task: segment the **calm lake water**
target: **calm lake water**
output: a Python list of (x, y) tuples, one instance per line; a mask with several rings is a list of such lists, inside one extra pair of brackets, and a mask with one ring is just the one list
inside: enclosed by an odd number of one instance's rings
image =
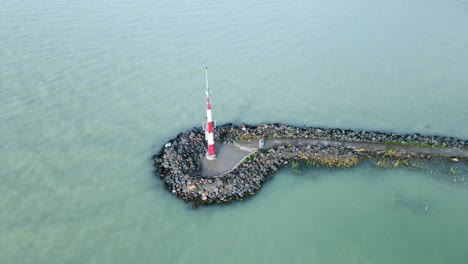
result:
[(243, 202), (193, 209), (167, 192), (153, 174), (150, 158), (169, 138), (204, 121), (204, 67), (209, 66), (213, 114), (218, 123), (241, 123), (281, 122), (299, 125), (434, 134), (468, 138), (468, 1), (375, 1), (367, 0), (345, 1), (154, 1), (146, 0), (72, 1), (4, 0), (0, 5), (0, 195), (0, 263), (338, 263), (468, 263), (468, 188), (425, 172), (402, 169), (378, 169), (366, 164), (347, 170), (310, 169), (297, 176), (285, 168), (272, 178), (256, 196)]

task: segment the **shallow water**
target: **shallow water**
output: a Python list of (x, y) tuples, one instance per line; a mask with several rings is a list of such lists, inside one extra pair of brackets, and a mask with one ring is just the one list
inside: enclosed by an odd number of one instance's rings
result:
[[(150, 158), (165, 142), (181, 130), (200, 125), (204, 118), (204, 66), (209, 66), (214, 118), (219, 122), (280, 122), (300, 125), (435, 134), (468, 138), (468, 26), (468, 4), (464, 1), (352, 1), (291, 1), (284, 3), (268, 1), (221, 3), (173, 1), (85, 1), (73, 2), (28, 0), (0, 3), (0, 150), (0, 263), (116, 263), (141, 262), (174, 263), (301, 263), (306, 262), (335, 263), (463, 263), (468, 257), (465, 246), (468, 241), (466, 221), (468, 190), (462, 185), (417, 171), (374, 169), (364, 165), (348, 170), (312, 169), (295, 176), (289, 169), (282, 170), (254, 197), (243, 202), (194, 210), (168, 193), (153, 176)], [(419, 206), (422, 200), (428, 203), (428, 211)]]

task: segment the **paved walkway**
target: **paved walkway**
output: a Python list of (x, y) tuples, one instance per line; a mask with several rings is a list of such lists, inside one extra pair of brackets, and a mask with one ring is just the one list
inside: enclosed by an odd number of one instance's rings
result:
[(207, 177), (212, 177), (219, 176), (234, 169), (242, 161), (249, 155), (256, 152), (258, 149), (258, 141), (246, 142), (248, 141), (237, 144), (219, 144), (215, 145), (215, 151), (217, 155), (215, 160), (208, 160), (204, 157), (201, 162), (202, 168), (202, 176)]
[(335, 140), (324, 140), (301, 138), (296, 139), (277, 139), (265, 141), (265, 148), (278, 147), (276, 146), (289, 145), (299, 146), (310, 145), (326, 145), (348, 147), (348, 148), (359, 149), (361, 148), (370, 151), (377, 151), (381, 150), (383, 151), (389, 148), (400, 151), (412, 152), (417, 153), (434, 155), (446, 157), (455, 157), (468, 158), (468, 150), (465, 150), (453, 148), (440, 148), (436, 147), (432, 148), (412, 146), (400, 146), (389, 144), (382, 143), (360, 142), (341, 141)]
[[(309, 145), (326, 145), (347, 147), (357, 149), (363, 149), (372, 151), (385, 150), (390, 147), (395, 150), (425, 154), (436, 155), (446, 157), (456, 157), (468, 159), (468, 150), (444, 148), (427, 148), (408, 146), (397, 146), (389, 144), (380, 143), (358, 142), (339, 141), (329, 140), (322, 140), (302, 138), (296, 139), (281, 139), (265, 140), (264, 148), (269, 148), (288, 145), (300, 146)], [(202, 176), (207, 177), (213, 177), (220, 176), (231, 171), (235, 168), (247, 157), (258, 150), (258, 141), (253, 140), (251, 141), (242, 141), (232, 145), (222, 144), (216, 144), (216, 150), (217, 156), (216, 160), (212, 161), (203, 158), (201, 162), (202, 168)]]

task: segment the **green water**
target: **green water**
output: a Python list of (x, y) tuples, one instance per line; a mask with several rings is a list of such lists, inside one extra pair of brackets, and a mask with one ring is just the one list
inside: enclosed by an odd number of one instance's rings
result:
[[(289, 169), (281, 170), (256, 196), (243, 202), (194, 210), (171, 195), (153, 175), (150, 157), (171, 137), (204, 121), (204, 67), (209, 66), (214, 118), (219, 122), (280, 122), (301, 125), (435, 134), (468, 138), (468, 3), (464, 1), (254, 1), (101, 1), (23, 1), (5, 0), (0, 5), (0, 220), (0, 263), (389, 263), (463, 263), (467, 262), (468, 224), (468, 188), (426, 173), (402, 169), (382, 170), (363, 165), (347, 170), (312, 169), (295, 176)], [(427, 211), (420, 206), (422, 200), (427, 202)]]

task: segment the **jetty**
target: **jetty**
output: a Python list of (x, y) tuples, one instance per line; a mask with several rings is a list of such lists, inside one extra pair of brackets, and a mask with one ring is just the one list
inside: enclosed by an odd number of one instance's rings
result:
[[(263, 183), (283, 167), (290, 166), (295, 172), (302, 163), (310, 167), (320, 166), (335, 167), (351, 167), (366, 159), (371, 160), (379, 167), (421, 167), (421, 162), (437, 159), (455, 164), (468, 161), (468, 141), (451, 137), (425, 136), (418, 134), (399, 135), (394, 133), (301, 127), (276, 123), (255, 125), (242, 124), (236, 125), (229, 123), (217, 127), (213, 119), (208, 80), (208, 69), (205, 68), (206, 92), (206, 121), (199, 127), (180, 133), (174, 138), (165, 143), (159, 152), (153, 156), (155, 172), (164, 181), (164, 185), (171, 193), (187, 202), (193, 202), (193, 206), (234, 201), (253, 195), (261, 188)], [(452, 165), (450, 171), (456, 183), (468, 185), (468, 169), (465, 182), (465, 175), (457, 175)]]
[[(301, 127), (281, 124), (237, 125), (228, 123), (217, 127), (214, 136), (214, 141), (219, 142), (216, 146), (216, 159), (210, 160), (206, 158), (207, 144), (205, 132), (202, 128), (197, 127), (179, 134), (165, 144), (158, 153), (153, 156), (155, 172), (164, 183), (165, 188), (182, 200), (199, 204), (208, 204), (229, 202), (243, 199), (254, 194), (261, 189), (263, 183), (275, 174), (279, 169), (289, 166), (293, 168), (299, 164), (304, 164), (310, 167), (318, 166), (347, 168), (355, 165), (364, 160), (370, 160), (380, 167), (396, 167), (400, 166), (415, 167), (422, 163), (437, 159), (453, 164), (468, 163), (468, 141), (452, 137), (426, 136), (418, 134), (399, 135), (394, 133)], [(456, 182), (467, 186), (468, 182), (464, 175), (452, 175)]]
[(443, 147), (422, 147), (417, 145), (389, 143), (358, 142), (334, 140), (325, 140), (306, 138), (282, 138), (280, 139), (263, 140), (263, 147), (259, 148), (260, 141), (243, 141), (232, 144), (221, 144), (217, 150), (219, 156), (215, 162), (211, 162), (205, 159), (201, 159), (201, 175), (205, 177), (218, 177), (233, 170), (251, 155), (256, 153), (260, 149), (267, 149), (290, 146), (308, 146), (319, 145), (341, 147), (350, 148), (356, 150), (363, 150), (376, 152), (383, 151), (394, 151), (402, 153), (417, 153), (430, 156), (451, 158), (452, 161), (457, 161), (461, 158), (468, 159), (468, 150), (458, 149)]

